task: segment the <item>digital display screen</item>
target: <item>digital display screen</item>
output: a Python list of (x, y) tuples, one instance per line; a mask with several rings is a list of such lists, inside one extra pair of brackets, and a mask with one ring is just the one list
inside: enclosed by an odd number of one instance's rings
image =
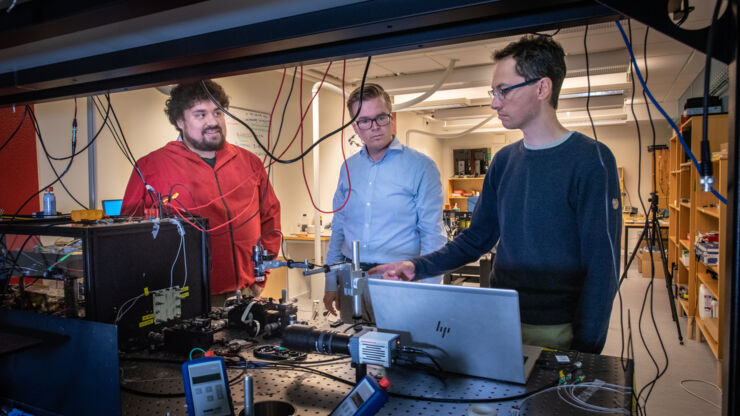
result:
[(365, 401), (358, 390), (354, 393), (350, 397), (355, 406), (359, 408)]
[(219, 373), (212, 373), (214, 374), (209, 374), (201, 376), (193, 377), (192, 380), (192, 384), (198, 384), (212, 381), (216, 381), (221, 380), (221, 374)]

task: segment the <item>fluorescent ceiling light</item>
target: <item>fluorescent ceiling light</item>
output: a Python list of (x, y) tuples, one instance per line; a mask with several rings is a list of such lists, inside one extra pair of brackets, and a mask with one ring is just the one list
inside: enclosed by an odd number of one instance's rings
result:
[(563, 90), (582, 88), (587, 88), (589, 80), (590, 82), (591, 88), (619, 84), (623, 84), (629, 82), (627, 75), (627, 73), (622, 72), (618, 73), (595, 75), (588, 77), (584, 76), (565, 78), (562, 87)]
[(395, 112), (412, 111), (433, 110), (440, 109), (444, 109), (466, 107), (470, 106), (470, 101), (466, 98), (453, 98), (455, 99), (435, 100), (426, 100), (420, 103), (410, 107), (399, 110)]
[(609, 90), (605, 91), (593, 91), (589, 94), (588, 92), (576, 93), (562, 94), (558, 97), (561, 99), (580, 98), (589, 97), (605, 96), (620, 95), (624, 95), (624, 90)]

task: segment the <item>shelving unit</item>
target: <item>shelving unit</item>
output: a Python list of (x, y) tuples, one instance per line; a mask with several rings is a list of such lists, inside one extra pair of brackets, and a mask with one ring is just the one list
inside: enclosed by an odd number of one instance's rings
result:
[(485, 176), (481, 176), (477, 177), (451, 178), (448, 181), (448, 200), (447, 202), (452, 209), (456, 203), (460, 211), (468, 211), (467, 197), (461, 196), (454, 196), (452, 193), (453, 190), (462, 190), (466, 192), (480, 192), (482, 189)]
[[(674, 270), (674, 284), (688, 287), (689, 300), (678, 299), (679, 311), (688, 317), (687, 336), (693, 337), (699, 342), (705, 340), (718, 361), (722, 359), (721, 345), (723, 341), (723, 308), (719, 303), (723, 296), (723, 273), (725, 260), (721, 248), (725, 245), (726, 207), (711, 193), (702, 191), (698, 173), (684, 151), (676, 135), (670, 139), (668, 208), (670, 213), (668, 259)], [(720, 247), (719, 265), (705, 265), (696, 259), (694, 243), (698, 232), (720, 231), (719, 243)], [(728, 141), (728, 115), (710, 115), (708, 121), (708, 136), (711, 152), (720, 151), (722, 144)], [(702, 116), (689, 118), (681, 127), (682, 135), (696, 157), (701, 154), (700, 148), (702, 125)], [(699, 293), (701, 283), (718, 300), (718, 313), (717, 318), (701, 318), (699, 311), (700, 304)], [(713, 160), (714, 187), (720, 194), (727, 195), (727, 156)], [(681, 259), (682, 250), (689, 250), (689, 263), (685, 266)], [(712, 278), (710, 271), (717, 275), (717, 279)]]

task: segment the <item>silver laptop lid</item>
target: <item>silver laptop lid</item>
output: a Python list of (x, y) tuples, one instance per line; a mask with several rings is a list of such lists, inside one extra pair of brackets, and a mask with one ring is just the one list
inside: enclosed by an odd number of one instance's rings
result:
[[(429, 284), (370, 279), (368, 283), (377, 328), (389, 332), (400, 333), (402, 341), (424, 349), (435, 357), (445, 371), (518, 383), (526, 383), (522, 345), (518, 293), (513, 290)], [(537, 357), (528, 357), (528, 368)]]

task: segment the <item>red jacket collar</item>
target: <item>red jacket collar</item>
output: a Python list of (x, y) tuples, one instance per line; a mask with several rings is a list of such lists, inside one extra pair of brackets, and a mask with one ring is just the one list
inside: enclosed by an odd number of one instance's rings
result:
[[(167, 143), (164, 149), (174, 152), (194, 162), (203, 162), (201, 157), (192, 151), (181, 141), (176, 140)], [(216, 164), (214, 169), (219, 169), (222, 165), (237, 156), (238, 152), (237, 147), (228, 142), (226, 142), (223, 148), (216, 153)]]

